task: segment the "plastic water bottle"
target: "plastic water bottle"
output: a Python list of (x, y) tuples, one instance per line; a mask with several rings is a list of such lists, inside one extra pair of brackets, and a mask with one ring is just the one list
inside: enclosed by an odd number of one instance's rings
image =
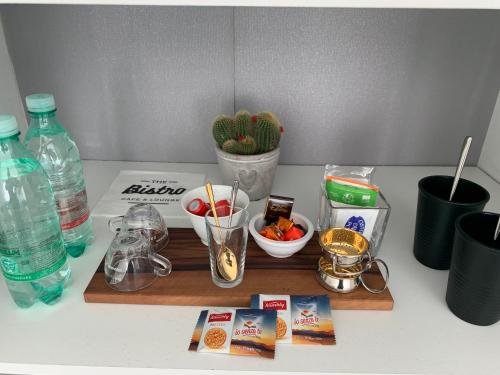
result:
[(34, 94), (26, 97), (26, 103), (31, 118), (27, 134), (24, 142), (28, 149), (33, 153), (47, 173), (56, 199), (66, 251), (73, 257), (79, 257), (94, 237), (88, 204), (82, 165), (78, 148), (67, 131), (57, 120), (54, 96), (50, 94)]
[(54, 197), (48, 178), (40, 164), (28, 150), (19, 142), (19, 130), (14, 116), (0, 115), (0, 267), (11, 295), (18, 306), (29, 307), (38, 299), (47, 304), (53, 304), (59, 299), (71, 273), (68, 263)]

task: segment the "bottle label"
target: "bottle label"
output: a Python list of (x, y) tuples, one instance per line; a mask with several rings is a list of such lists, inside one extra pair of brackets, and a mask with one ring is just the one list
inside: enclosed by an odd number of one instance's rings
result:
[(0, 267), (6, 279), (14, 281), (32, 281), (40, 279), (51, 274), (59, 269), (66, 261), (67, 256), (62, 239), (59, 234), (55, 240), (53, 236), (48, 240), (41, 243), (34, 247), (26, 249), (10, 249), (0, 248)]
[(87, 196), (85, 188), (83, 190), (76, 194), (70, 197), (61, 198), (57, 199), (57, 203), (58, 211), (60, 218), (61, 230), (67, 230), (72, 229), (82, 224), (89, 218), (90, 212), (88, 208)]

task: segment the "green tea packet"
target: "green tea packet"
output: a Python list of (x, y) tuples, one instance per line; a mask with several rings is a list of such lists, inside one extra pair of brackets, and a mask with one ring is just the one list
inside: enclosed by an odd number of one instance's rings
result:
[(374, 167), (347, 167), (332, 165), (326, 165), (324, 177), (325, 191), (328, 199), (335, 202), (351, 206), (370, 207), (375, 207), (376, 205), (379, 189), (377, 186), (371, 184), (371, 178), (374, 171)]

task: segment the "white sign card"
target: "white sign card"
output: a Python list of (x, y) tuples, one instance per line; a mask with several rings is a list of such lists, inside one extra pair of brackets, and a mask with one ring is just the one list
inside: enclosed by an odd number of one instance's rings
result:
[(337, 208), (339, 209), (332, 208), (332, 219), (333, 227), (348, 228), (363, 234), (366, 239), (370, 241), (372, 236), (374, 227), (376, 223), (379, 212), (377, 209), (359, 209)]
[(93, 216), (98, 216), (111, 217), (124, 215), (131, 206), (138, 203), (145, 203), (154, 205), (161, 215), (167, 218), (172, 218), (185, 217), (180, 202), (183, 195), (190, 190), (205, 184), (206, 175), (202, 174), (184, 173), (140, 171), (122, 170), (113, 182), (108, 190), (102, 197), (92, 212)]

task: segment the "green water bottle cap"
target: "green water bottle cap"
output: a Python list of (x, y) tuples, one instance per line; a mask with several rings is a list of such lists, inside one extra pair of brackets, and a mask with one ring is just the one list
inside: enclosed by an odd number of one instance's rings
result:
[(54, 96), (52, 94), (44, 93), (37, 93), (35, 94), (31, 94), (26, 97), (26, 104), (29, 112), (39, 113), (52, 111), (56, 109)]
[(19, 133), (17, 122), (15, 117), (11, 115), (0, 115), (0, 139), (9, 137)]

